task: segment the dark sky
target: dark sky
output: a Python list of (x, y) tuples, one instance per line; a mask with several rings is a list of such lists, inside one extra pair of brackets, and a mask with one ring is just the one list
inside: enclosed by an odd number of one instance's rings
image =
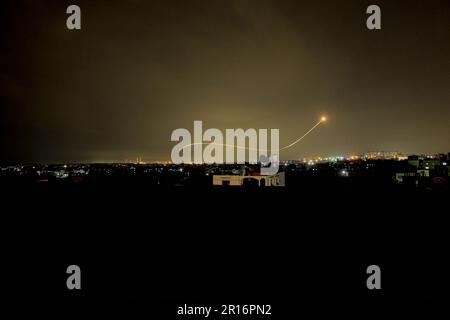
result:
[[(47, 162), (90, 161), (122, 161), (140, 156), (146, 160), (168, 160), (174, 143), (170, 141), (170, 134), (175, 128), (185, 127), (192, 130), (193, 120), (203, 120), (205, 128), (280, 128), (280, 145), (289, 144), (315, 124), (321, 115), (326, 114), (330, 120), (293, 148), (281, 154), (283, 159), (296, 159), (305, 156), (348, 154), (377, 150), (395, 150), (405, 153), (450, 152), (450, 0), (413, 1), (249, 0), (68, 1), (2, 0), (0, 6), (1, 39), (0, 46), (0, 152), (2, 161)], [(369, 31), (366, 27), (366, 7), (376, 3), (382, 8), (382, 31)], [(78, 4), (82, 11), (82, 31), (69, 31), (66, 27), (66, 9), (69, 4)]]

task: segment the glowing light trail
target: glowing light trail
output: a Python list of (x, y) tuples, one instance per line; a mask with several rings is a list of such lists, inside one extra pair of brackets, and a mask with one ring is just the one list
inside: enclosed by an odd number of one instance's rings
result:
[(317, 126), (318, 127), (321, 123), (326, 121), (326, 117), (322, 117), (315, 125), (302, 136), (290, 144), (284, 147), (280, 148), (280, 152), (282, 150), (288, 149), (292, 147), (298, 143), (314, 130)]
[[(217, 144), (213, 142), (202, 142), (198, 143), (195, 143), (189, 144), (183, 147), (182, 149), (184, 149), (192, 146), (201, 145), (207, 145), (205, 144), (216, 146), (226, 147), (230, 147), (238, 149), (262, 151), (270, 151), (268, 150), (260, 149), (256, 148), (252, 148), (238, 145), (220, 144)], [(299, 138), (290, 144), (283, 147), (279, 149), (279, 151), (288, 149), (292, 147), (301, 141), (322, 123), (328, 120), (327, 119), (326, 117), (321, 117), (321, 119), (310, 129), (303, 135)]]

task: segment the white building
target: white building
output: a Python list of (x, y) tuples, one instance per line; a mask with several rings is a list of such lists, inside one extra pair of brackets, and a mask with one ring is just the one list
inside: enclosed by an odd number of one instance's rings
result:
[(262, 186), (260, 187), (269, 186), (281, 186), (279, 187), (285, 186), (285, 172), (281, 172), (274, 175), (268, 176), (255, 176), (233, 175), (213, 175), (213, 185), (234, 186), (247, 186), (245, 185), (254, 186)]

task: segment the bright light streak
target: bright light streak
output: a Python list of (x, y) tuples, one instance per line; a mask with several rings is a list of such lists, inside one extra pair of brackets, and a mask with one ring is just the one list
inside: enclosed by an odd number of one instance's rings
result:
[[(217, 144), (213, 142), (202, 142), (198, 143), (192, 143), (185, 146), (182, 149), (197, 145), (206, 145), (206, 144), (224, 147), (232, 147), (238, 149), (262, 151), (271, 151), (269, 150), (260, 150), (256, 148), (245, 147), (237, 145), (219, 144)], [(292, 147), (301, 141), (322, 123), (328, 120), (325, 116), (322, 116), (318, 122), (302, 136), (290, 144), (283, 147), (279, 149), (279, 151), (288, 149)]]
[(309, 130), (302, 136), (296, 140), (292, 143), (284, 147), (280, 148), (280, 151), (283, 150), (293, 147), (294, 145), (298, 143), (314, 130), (317, 126), (318, 127), (321, 123), (326, 121), (326, 117), (321, 117), (320, 121), (317, 123)]

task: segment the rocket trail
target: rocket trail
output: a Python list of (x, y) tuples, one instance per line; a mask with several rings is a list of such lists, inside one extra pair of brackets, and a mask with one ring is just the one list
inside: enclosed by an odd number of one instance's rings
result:
[[(268, 150), (261, 149), (255, 148), (245, 147), (237, 145), (219, 144), (217, 144), (213, 142), (203, 142), (199, 143), (195, 143), (189, 144), (185, 146), (180, 150), (182, 150), (189, 147), (199, 145), (203, 145), (207, 144), (210, 145), (226, 147), (230, 147), (238, 149), (262, 151), (270, 151)], [(299, 138), (290, 144), (283, 147), (279, 149), (279, 151), (288, 149), (292, 147), (298, 143), (311, 133), (313, 131), (322, 123), (326, 121), (326, 117), (322, 117), (315, 125)]]
[[(292, 147), (298, 143), (308, 135), (317, 127), (323, 122), (324, 122), (327, 120), (323, 117), (322, 117), (319, 122), (318, 122), (309, 130), (302, 136), (290, 144), (279, 149), (280, 151), (283, 150), (288, 149)], [(265, 151), (267, 151), (266, 149)]]

